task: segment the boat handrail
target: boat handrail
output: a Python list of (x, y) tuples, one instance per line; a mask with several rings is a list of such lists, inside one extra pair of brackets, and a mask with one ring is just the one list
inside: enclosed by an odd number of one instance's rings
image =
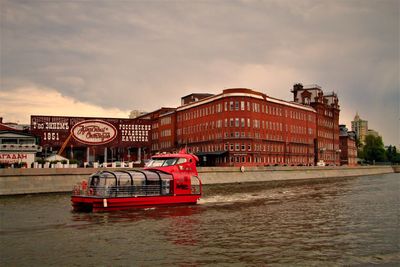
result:
[[(196, 178), (198, 182), (199, 191), (198, 193), (196, 189), (195, 192), (191, 192), (195, 194), (201, 194), (202, 196), (202, 182), (200, 178), (196, 175), (192, 175), (194, 176), (191, 176), (191, 178)], [(193, 185), (191, 182), (192, 190), (194, 186), (195, 188), (196, 186), (197, 185)]]
[(91, 188), (87, 190), (74, 191), (73, 194), (82, 196), (105, 197), (122, 197), (135, 196), (133, 197), (140, 196), (148, 196), (167, 195), (171, 194), (170, 185), (162, 184), (158, 184), (154, 185), (135, 185), (99, 186)]

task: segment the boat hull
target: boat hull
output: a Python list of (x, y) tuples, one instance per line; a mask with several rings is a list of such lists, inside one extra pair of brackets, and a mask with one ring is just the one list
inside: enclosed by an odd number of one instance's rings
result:
[(196, 204), (201, 195), (195, 195), (179, 195), (175, 196), (171, 195), (165, 196), (149, 196), (127, 197), (122, 197), (104, 198), (93, 196), (72, 196), (71, 200), (74, 211), (99, 212), (105, 211), (120, 210), (138, 208), (144, 208), (158, 206), (164, 206), (168, 205), (172, 206), (179, 205), (191, 205)]

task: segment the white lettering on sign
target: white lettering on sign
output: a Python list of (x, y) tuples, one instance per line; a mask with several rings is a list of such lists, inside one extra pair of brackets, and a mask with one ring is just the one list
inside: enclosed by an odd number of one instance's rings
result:
[(99, 120), (86, 120), (81, 122), (74, 125), (72, 129), (72, 134), (75, 139), (80, 142), (85, 144), (98, 145), (105, 144), (110, 142), (116, 138), (117, 134), (117, 129), (111, 124), (105, 121)]
[(43, 132), (43, 140), (46, 141), (59, 141), (59, 133)]
[(149, 140), (148, 135), (149, 137), (149, 131), (151, 130), (151, 126), (149, 125), (137, 124), (121, 124), (120, 123), (119, 128), (121, 135), (121, 141), (124, 142), (148, 142)]
[(68, 123), (52, 122), (45, 122), (45, 125), (46, 123), (45, 129), (50, 130), (68, 130), (69, 128), (69, 127)]

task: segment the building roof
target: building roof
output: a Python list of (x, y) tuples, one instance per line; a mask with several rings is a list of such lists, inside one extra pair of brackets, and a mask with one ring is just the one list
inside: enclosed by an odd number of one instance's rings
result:
[(263, 93), (251, 89), (245, 88), (231, 88), (229, 89), (224, 89), (222, 93), (208, 97), (204, 99), (178, 107), (176, 111), (180, 111), (198, 106), (223, 98), (233, 96), (241, 96), (254, 98), (264, 100), (275, 103), (305, 110), (313, 112), (316, 112), (314, 108), (294, 102), (290, 102), (270, 97)]
[(23, 130), (17, 127), (13, 127), (8, 124), (0, 123), (0, 131), (21, 131)]

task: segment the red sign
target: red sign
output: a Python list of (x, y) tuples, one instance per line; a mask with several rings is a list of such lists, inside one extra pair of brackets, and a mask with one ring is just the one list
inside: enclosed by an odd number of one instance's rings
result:
[(33, 162), (34, 158), (34, 153), (29, 154), (27, 153), (0, 153), (0, 163), (9, 163), (28, 162)]
[(74, 138), (78, 141), (85, 144), (94, 145), (100, 145), (108, 143), (115, 139), (117, 135), (117, 129), (111, 124), (101, 120), (86, 120), (81, 122), (74, 125), (71, 131)]
[[(150, 145), (151, 121), (142, 119), (92, 118), (94, 117), (75, 117), (53, 116), (39, 116), (33, 115), (31, 118), (31, 132), (35, 135), (40, 138), (40, 145), (50, 147), (61, 147), (66, 141), (68, 145), (80, 146), (85, 145), (92, 145), (108, 147), (141, 147)], [(69, 138), (73, 136), (75, 138)]]

